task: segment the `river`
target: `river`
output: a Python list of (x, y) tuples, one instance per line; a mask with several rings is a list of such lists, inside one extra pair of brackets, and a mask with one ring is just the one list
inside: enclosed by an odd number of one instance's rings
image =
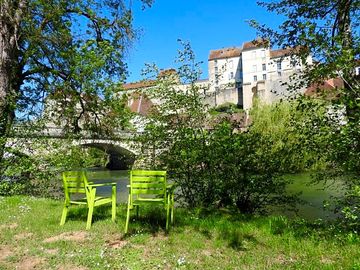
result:
[[(336, 196), (341, 194), (341, 184), (335, 184), (331, 186), (325, 186), (321, 184), (311, 184), (311, 177), (309, 173), (302, 173), (300, 174), (293, 174), (284, 176), (294, 180), (293, 184), (288, 186), (288, 192), (302, 192), (300, 198), (304, 200), (306, 204), (301, 204), (297, 205), (298, 213), (296, 214), (293, 212), (281, 210), (274, 210), (274, 214), (279, 214), (293, 217), (293, 216), (297, 215), (300, 217), (310, 220), (314, 220), (319, 218), (326, 219), (330, 219), (335, 217), (333, 213), (323, 209), (323, 204), (324, 200), (329, 200), (331, 196)], [(88, 176), (90, 181), (99, 182), (117, 182), (117, 200), (119, 203), (123, 203), (127, 202), (128, 190), (126, 186), (129, 184), (128, 170), (115, 170), (93, 169), (88, 171)], [(103, 188), (98, 191), (99, 196), (109, 194), (110, 190), (109, 188)]]

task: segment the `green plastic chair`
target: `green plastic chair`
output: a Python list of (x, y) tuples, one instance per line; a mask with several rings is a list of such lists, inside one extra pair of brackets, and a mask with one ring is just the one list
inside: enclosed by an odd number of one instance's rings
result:
[[(116, 213), (116, 183), (107, 183), (95, 184), (91, 182), (88, 182), (87, 176), (85, 171), (68, 171), (62, 173), (64, 186), (65, 200), (60, 225), (64, 225), (65, 223), (69, 207), (72, 205), (87, 205), (88, 209), (88, 215), (86, 229), (90, 229), (92, 221), (92, 218), (94, 207), (110, 203), (112, 204), (112, 220), (115, 221)], [(96, 196), (96, 187), (111, 186), (112, 188), (112, 193), (111, 197), (104, 197)], [(85, 197), (77, 200), (72, 199), (71, 196), (73, 194), (79, 194), (85, 194)]]
[(173, 225), (174, 202), (174, 185), (167, 185), (166, 176), (166, 171), (135, 170), (131, 170), (130, 173), (130, 185), (128, 185), (129, 191), (128, 201), (127, 214), (125, 229), (125, 233), (129, 232), (128, 231), (128, 227), (130, 218), (130, 211), (136, 207), (136, 212), (138, 217), (139, 207), (141, 205), (153, 204), (156, 205), (162, 205), (166, 210), (166, 231), (169, 227), (169, 216), (171, 221)]

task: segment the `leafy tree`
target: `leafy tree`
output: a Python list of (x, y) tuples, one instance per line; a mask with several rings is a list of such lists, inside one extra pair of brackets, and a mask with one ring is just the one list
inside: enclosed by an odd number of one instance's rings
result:
[[(286, 189), (287, 181), (279, 176), (280, 169), (279, 162), (284, 155), (274, 158), (278, 154), (282, 155), (281, 151), (273, 151), (273, 141), (269, 140), (270, 134), (261, 133), (261, 129), (250, 129), (246, 132), (238, 131), (238, 123), (232, 122), (225, 118), (213, 123), (204, 102), (203, 91), (195, 82), (199, 75), (198, 65), (194, 59), (194, 54), (186, 42), (184, 50), (180, 52), (179, 60), (181, 65), (177, 73), (173, 72), (165, 76), (155, 68), (156, 83), (146, 92), (156, 103), (146, 125), (145, 131), (139, 138), (144, 150), (143, 155), (145, 164), (151, 168), (167, 169), (171, 177), (180, 188), (179, 199), (191, 206), (229, 206), (238, 208), (242, 212), (251, 213), (265, 210), (269, 204), (288, 204), (294, 201), (294, 196), (287, 194)], [(181, 80), (189, 83), (185, 85), (178, 85)], [(148, 153), (146, 149), (152, 149)]]
[[(43, 112), (45, 103), (48, 99), (52, 99), (52, 108), (57, 107), (57, 115), (67, 130), (78, 133), (82, 129), (88, 129), (94, 132), (109, 131), (109, 127), (119, 122), (110, 122), (122, 113), (124, 107), (119, 104), (113, 82), (123, 80), (126, 73), (126, 65), (123, 61), (125, 52), (131, 41), (137, 36), (132, 26), (132, 17), (131, 6), (126, 6), (125, 1), (119, 0), (106, 1), (102, 0), (1, 0), (0, 5), (0, 135), (1, 141), (0, 150), (0, 157), (16, 113), (19, 120), (34, 120)], [(142, 0), (144, 6), (152, 5), (152, 0)]]
[(322, 82), (326, 79), (330, 78), (341, 77), (344, 81), (345, 86), (341, 94), (341, 101), (346, 107), (348, 117), (359, 119), (360, 104), (358, 102), (360, 96), (359, 87), (359, 82), (355, 75), (354, 69), (360, 53), (359, 45), (360, 1), (356, 0), (333, 0), (325, 1), (319, 0), (315, 1), (305, 0), (296, 1), (288, 0), (267, 1), (258, 1), (259, 5), (265, 7), (268, 11), (285, 16), (285, 20), (281, 24), (278, 30), (272, 29), (253, 20), (249, 23), (258, 30), (259, 34), (277, 44), (278, 46), (285, 47), (298, 48), (292, 52), (298, 55), (304, 61), (308, 55), (312, 55), (316, 61), (315, 65), (307, 67), (307, 71), (304, 77), (305, 81), (308, 85), (317, 82)]
[[(360, 87), (359, 78), (355, 73), (355, 68), (358, 64), (360, 49), (359, 44), (360, 0), (344, 0), (314, 1), (303, 0), (297, 1), (280, 0), (266, 2), (260, 1), (259, 4), (268, 10), (285, 16), (284, 22), (280, 25), (279, 30), (274, 30), (255, 21), (250, 22), (265, 37), (269, 38), (280, 46), (287, 47), (300, 46), (300, 49), (293, 51), (304, 59), (308, 54), (314, 56), (317, 62), (312, 66), (308, 66), (304, 78), (307, 85), (317, 82), (322, 83), (325, 79), (339, 77), (344, 81), (344, 88), (336, 90), (337, 97), (331, 99), (332, 106), (326, 105), (329, 120), (317, 122), (317, 128), (312, 130), (307, 124), (300, 128), (304, 135), (304, 141), (308, 146), (312, 144), (312, 149), (321, 153), (326, 165), (325, 173), (318, 174), (317, 178), (323, 180), (333, 179), (338, 176), (347, 180), (344, 184), (347, 188), (344, 197), (335, 201), (337, 211), (341, 214), (341, 223), (357, 231), (360, 227), (359, 194), (359, 182), (360, 138), (359, 134), (360, 112)], [(331, 114), (339, 119), (332, 119)]]
[(34, 138), (30, 144), (27, 139), (20, 139), (8, 149), (7, 158), (2, 161), (3, 172), (0, 181), (0, 195), (6, 195), (23, 194), (39, 196), (56, 197), (63, 195), (62, 190), (62, 184), (60, 172), (64, 170), (75, 170), (98, 166), (104, 167), (108, 161), (108, 155), (102, 151), (95, 148), (87, 148), (72, 144), (71, 140), (65, 139), (60, 140), (56, 139)]

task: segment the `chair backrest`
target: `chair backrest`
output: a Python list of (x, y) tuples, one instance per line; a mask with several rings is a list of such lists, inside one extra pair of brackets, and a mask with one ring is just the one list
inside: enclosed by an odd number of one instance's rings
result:
[(160, 197), (164, 196), (164, 202), (166, 202), (166, 171), (161, 171), (139, 170), (131, 170), (130, 173), (130, 195), (136, 195), (137, 197), (141, 197), (141, 195), (156, 195)]
[(70, 194), (80, 193), (84, 193), (87, 195), (86, 185), (88, 184), (86, 173), (85, 171), (65, 171), (67, 172), (63, 172), (62, 176), (63, 176), (64, 191), (66, 199), (70, 200)]

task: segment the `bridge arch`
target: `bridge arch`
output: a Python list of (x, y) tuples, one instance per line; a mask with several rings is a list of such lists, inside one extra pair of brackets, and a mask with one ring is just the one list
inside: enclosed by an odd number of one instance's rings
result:
[(91, 147), (96, 148), (103, 151), (109, 155), (109, 161), (107, 165), (105, 166), (109, 169), (114, 170), (123, 170), (128, 169), (134, 164), (136, 157), (136, 153), (124, 147), (125, 146), (115, 144), (110, 142), (91, 141), (85, 142), (87, 141), (82, 141), (79, 145), (83, 147)]

